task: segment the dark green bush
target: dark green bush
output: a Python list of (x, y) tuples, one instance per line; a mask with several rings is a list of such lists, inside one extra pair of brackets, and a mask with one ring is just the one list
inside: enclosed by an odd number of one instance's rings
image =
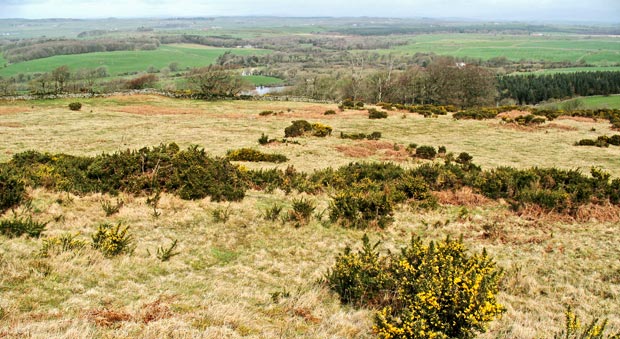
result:
[(335, 110), (326, 110), (324, 113), (324, 115), (334, 115), (336, 114)]
[(269, 143), (270, 141), (267, 135), (263, 133), (262, 132), (260, 139), (259, 137), (258, 141), (260, 145), (265, 145)]
[(275, 111), (269, 110), (264, 110), (259, 113), (260, 116), (264, 116), (275, 115), (277, 114), (273, 112)]
[(344, 227), (357, 228), (367, 228), (373, 226), (384, 228), (393, 221), (393, 212), (395, 205), (393, 198), (388, 191), (383, 189), (383, 185), (375, 183), (369, 180), (365, 180), (354, 184), (351, 188), (341, 190), (332, 197), (332, 201), (330, 202), (329, 215), (331, 222), (337, 222)]
[(384, 119), (388, 117), (388, 116), (387, 112), (383, 111), (380, 111), (374, 108), (370, 108), (369, 110), (368, 108), (369, 118), (370, 119)]
[(293, 199), (292, 206), (292, 210), (288, 214), (288, 221), (292, 221), (296, 227), (307, 225), (316, 207), (315, 203), (303, 198), (298, 199)]
[(0, 214), (4, 213), (7, 210), (15, 207), (22, 203), (25, 199), (25, 186), (22, 180), (15, 174), (10, 173), (8, 170), (4, 170), (0, 167)]
[(10, 237), (18, 237), (24, 234), (30, 237), (39, 237), (44, 230), (47, 223), (38, 222), (33, 220), (31, 216), (24, 218), (15, 216), (9, 219), (9, 218), (0, 220), (0, 234)]
[(71, 104), (70, 102), (68, 106), (70, 110), (74, 111), (78, 111), (82, 108), (82, 104), (79, 102), (72, 102)]
[(261, 162), (269, 162), (280, 163), (288, 161), (287, 157), (281, 154), (267, 154), (260, 151), (248, 148), (242, 148), (235, 150), (229, 150), (227, 153), (227, 158), (232, 161), (238, 161)]
[(432, 160), (436, 157), (437, 153), (434, 147), (430, 146), (426, 146), (422, 145), (424, 146), (417, 146), (415, 156), (418, 158), (424, 159), (428, 159)]
[(285, 128), (285, 137), (298, 137), (303, 135), (304, 133), (312, 131), (312, 125), (308, 122), (304, 120), (298, 120), (292, 122), (292, 125)]
[(465, 152), (461, 152), (458, 157), (457, 156), (456, 162), (462, 164), (470, 164), (473, 158), (471, 155)]
[(355, 133), (349, 134), (342, 132), (341, 131), (340, 138), (342, 139), (346, 139), (359, 140), (363, 139), (374, 140), (379, 140), (382, 136), (381, 132), (372, 132), (371, 134), (359, 133)]

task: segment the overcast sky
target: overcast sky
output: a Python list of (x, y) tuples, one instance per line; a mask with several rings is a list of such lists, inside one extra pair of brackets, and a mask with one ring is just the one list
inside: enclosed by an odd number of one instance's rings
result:
[(82, 18), (176, 16), (234, 16), (257, 15), (292, 16), (371, 16), (394, 17), (424, 17), (443, 18), (450, 17), (492, 20), (523, 20), (582, 21), (596, 21), (620, 23), (620, 0), (381, 0), (261, 0), (103, 0), (0, 0), (0, 18)]

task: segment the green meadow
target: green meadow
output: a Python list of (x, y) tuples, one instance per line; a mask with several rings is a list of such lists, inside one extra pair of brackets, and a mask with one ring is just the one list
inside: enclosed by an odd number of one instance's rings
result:
[(104, 52), (70, 55), (62, 55), (12, 64), (0, 70), (0, 76), (11, 76), (21, 73), (33, 73), (48, 72), (62, 65), (68, 65), (72, 71), (85, 68), (96, 68), (102, 66), (107, 67), (110, 75), (114, 76), (125, 73), (145, 71), (150, 67), (160, 69), (174, 62), (178, 63), (180, 69), (207, 66), (215, 62), (219, 56), (228, 51), (238, 55), (247, 55), (271, 53), (267, 50), (239, 48), (239, 49), (195, 47), (191, 45), (163, 45), (156, 50), (148, 51), (124, 51)]
[(436, 34), (415, 36), (407, 45), (398, 46), (384, 52), (398, 52), (412, 54), (420, 52), (431, 52), (442, 55), (449, 55), (457, 57), (466, 57), (485, 60), (497, 57), (505, 57), (510, 60), (522, 60), (569, 61), (576, 62), (582, 60), (586, 62), (603, 66), (620, 62), (620, 39), (611, 37), (569, 36), (544, 36), (480, 34)]

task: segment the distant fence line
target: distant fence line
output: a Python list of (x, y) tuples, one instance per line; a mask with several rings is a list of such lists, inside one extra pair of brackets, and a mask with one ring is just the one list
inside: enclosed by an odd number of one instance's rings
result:
[(265, 95), (261, 96), (257, 95), (245, 95), (230, 97), (207, 97), (199, 94), (158, 90), (154, 89), (143, 89), (141, 90), (135, 90), (100, 93), (73, 93), (43, 94), (39, 95), (33, 94), (9, 96), (1, 96), (0, 100), (11, 101), (45, 100), (58, 99), (77, 99), (102, 98), (116, 96), (149, 95), (158, 95), (173, 98), (203, 100), (216, 100), (220, 99), (243, 100), (270, 101), (283, 101), (300, 102), (323, 103), (335, 103), (335, 101), (325, 100), (318, 100), (300, 96), (292, 96), (280, 95), (276, 96), (270, 95)]

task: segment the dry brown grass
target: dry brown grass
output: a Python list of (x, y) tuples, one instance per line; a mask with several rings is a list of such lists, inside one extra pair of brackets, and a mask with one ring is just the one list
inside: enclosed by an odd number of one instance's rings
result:
[(20, 113), (24, 113), (28, 112), (32, 110), (30, 107), (20, 106), (4, 106), (0, 105), (0, 115), (10, 115)]
[(197, 114), (204, 113), (204, 111), (197, 109), (191, 109), (171, 108), (154, 106), (144, 105), (133, 105), (131, 106), (124, 106), (117, 108), (111, 109), (112, 111), (117, 112), (121, 112), (140, 115), (174, 115)]
[[(508, 310), (503, 318), (492, 322), (483, 339), (511, 338), (520, 339), (549, 338), (563, 326), (565, 306), (571, 305), (582, 318), (607, 317), (610, 329), (620, 331), (620, 226), (618, 206), (586, 206), (576, 212), (576, 218), (563, 218), (531, 208), (514, 214), (506, 204), (491, 202), (467, 189), (451, 192), (434, 192), (442, 206), (434, 210), (421, 210), (405, 205), (396, 209), (394, 224), (384, 230), (345, 229), (312, 219), (308, 225), (296, 229), (291, 223), (265, 221), (260, 213), (276, 203), (289, 209), (296, 193), (250, 191), (242, 202), (230, 203), (230, 219), (224, 223), (214, 223), (211, 211), (225, 206), (208, 200), (186, 201), (164, 193), (158, 206), (162, 216), (154, 218), (145, 198), (120, 194), (125, 206), (116, 214), (107, 218), (99, 202), (117, 198), (99, 194), (78, 195), (35, 189), (30, 191), (33, 219), (49, 222), (42, 239), (0, 237), (0, 305), (5, 315), (0, 321), (0, 337), (13, 338), (341, 338), (372, 338), (372, 311), (340, 305), (338, 297), (317, 282), (346, 245), (358, 247), (364, 232), (393, 252), (406, 245), (412, 235), (435, 240), (462, 235), (471, 251), (486, 249), (506, 272), (500, 298)], [(182, 147), (197, 143), (213, 155), (224, 155), (227, 149), (257, 146), (261, 132), (278, 139), (291, 121), (301, 118), (334, 126), (334, 136), (323, 138), (299, 138), (300, 145), (276, 144), (268, 147), (292, 159), (284, 165), (242, 164), (250, 168), (295, 166), (298, 171), (340, 166), (364, 158), (368, 160), (398, 159), (404, 149), (395, 152), (394, 145), (445, 145), (450, 153), (469, 152), (484, 169), (494, 166), (584, 168), (599, 166), (620, 177), (620, 149), (574, 148), (574, 141), (610, 132), (608, 122), (558, 121), (571, 130), (552, 129), (527, 131), (513, 130), (478, 121), (454, 121), (450, 116), (428, 119), (415, 115), (394, 114), (380, 121), (369, 120), (366, 111), (344, 111), (328, 117), (321, 114), (336, 106), (288, 102), (208, 102), (170, 99), (153, 96), (85, 100), (82, 112), (68, 111), (66, 100), (33, 102), (34, 109), (25, 114), (0, 115), (0, 124), (18, 123), (23, 126), (1, 128), (0, 160), (29, 149), (76, 154), (94, 154), (175, 141)], [(58, 253), (46, 258), (35, 257), (45, 237), (79, 233), (80, 239), (87, 241), (101, 222), (128, 224), (137, 246), (133, 255), (107, 258), (88, 246), (81, 251)], [(381, 131), (382, 141), (348, 141), (336, 138), (340, 131), (348, 133)], [(115, 111), (132, 105), (158, 111), (200, 111), (196, 114), (144, 115)], [(169, 244), (178, 238), (178, 255), (163, 263), (154, 254), (157, 248)], [(312, 197), (319, 212), (327, 208), (331, 197), (327, 194)], [(278, 116), (258, 117), (262, 110), (284, 111)], [(275, 301), (274, 292), (288, 292)], [(410, 166), (416, 162), (408, 159), (402, 166)]]
[(411, 159), (411, 155), (407, 151), (403, 145), (396, 145), (387, 141), (369, 140), (365, 140), (363, 141), (357, 142), (352, 145), (344, 144), (346, 145), (336, 145), (335, 149), (347, 156), (354, 158), (367, 158), (378, 155), (380, 160), (387, 160), (399, 162), (403, 162)]
[(433, 192), (433, 195), (437, 198), (439, 203), (444, 205), (465, 206), (469, 207), (486, 206), (497, 203), (491, 200), (480, 194), (474, 193), (470, 187), (465, 187), (455, 191), (449, 190), (445, 191)]

